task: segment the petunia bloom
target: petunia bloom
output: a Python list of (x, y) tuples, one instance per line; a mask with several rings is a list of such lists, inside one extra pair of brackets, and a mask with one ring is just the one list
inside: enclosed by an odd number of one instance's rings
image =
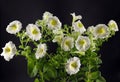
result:
[(4, 58), (6, 61), (10, 61), (10, 59), (12, 59), (16, 53), (17, 51), (15, 44), (11, 41), (7, 42), (9, 43), (6, 43), (5, 47), (3, 49), (3, 53), (2, 51), (1, 56), (4, 56)]
[(81, 66), (80, 59), (78, 57), (74, 57), (69, 59), (68, 58), (66, 65), (65, 66), (66, 72), (70, 75), (77, 74), (75, 73), (79, 72), (80, 66)]
[(19, 32), (20, 31), (22, 27), (22, 23), (20, 21), (16, 20), (12, 22), (7, 26), (6, 31), (11, 34), (15, 34)]

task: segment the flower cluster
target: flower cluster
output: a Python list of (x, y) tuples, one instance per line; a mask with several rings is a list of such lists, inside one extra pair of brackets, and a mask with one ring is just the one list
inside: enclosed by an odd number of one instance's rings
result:
[(20, 44), (17, 48), (15, 45), (12, 41), (10, 41), (4, 46), (2, 54), (1, 52), (1, 56), (4, 56), (5, 61), (9, 61), (14, 57), (15, 53), (17, 55), (21, 55), (25, 57), (26, 57), (28, 65), (28, 74), (32, 77), (36, 77), (35, 82), (43, 82), (47, 81), (58, 82), (81, 82), (79, 81), (86, 82), (105, 82), (105, 80), (101, 75), (101, 74), (99, 70), (99, 66), (101, 63), (100, 55), (97, 54), (99, 48), (102, 44), (102, 43), (115, 34), (116, 31), (118, 31), (118, 27), (116, 22), (114, 20), (110, 20), (108, 24), (108, 25), (103, 24), (99, 24), (95, 26), (91, 26), (86, 29), (82, 22), (81, 23), (82, 16), (80, 15), (75, 15), (75, 13), (70, 14), (73, 17), (71, 26), (67, 25), (62, 25), (62, 24), (58, 18), (49, 12), (45, 12), (43, 15), (43, 19), (41, 20), (37, 20), (35, 24), (29, 24), (26, 26), (26, 30), (22, 29), (22, 24), (20, 21), (16, 20), (12, 22), (7, 26), (6, 30), (8, 33), (16, 35), (20, 40)]

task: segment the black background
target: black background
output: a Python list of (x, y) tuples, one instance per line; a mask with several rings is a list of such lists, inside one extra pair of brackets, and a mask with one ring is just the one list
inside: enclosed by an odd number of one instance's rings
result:
[[(104, 23), (107, 24), (110, 19), (111, 19), (115, 20), (118, 24), (120, 27), (120, 5), (119, 0), (118, 1), (114, 0), (0, 0), (0, 54), (2, 51), (2, 47), (4, 47), (5, 43), (6, 43), (11, 40), (15, 43), (18, 44), (18, 41), (14, 35), (11, 35), (6, 32), (6, 27), (9, 23), (10, 22), (14, 20), (19, 20), (22, 22), (24, 29), (28, 23), (34, 23), (37, 19), (41, 19), (42, 18), (42, 14), (46, 11), (48, 11), (52, 13), (58, 17), (63, 24), (67, 24), (71, 25), (71, 22), (72, 18), (70, 15), (70, 13), (74, 12), (78, 15), (79, 14), (83, 16), (83, 17), (82, 21), (87, 29), (88, 26), (95, 25), (100, 23)], [(106, 78), (107, 82), (120, 82), (120, 32), (117, 32), (115, 36), (109, 39), (109, 41), (103, 44), (103, 45), (100, 52), (102, 57), (103, 63), (101, 66), (100, 70), (102, 71), (102, 75)], [(24, 57), (14, 57), (10, 62), (6, 62), (3, 57), (0, 56), (0, 82), (33, 82), (33, 78), (29, 78), (29, 77), (27, 74), (27, 69), (26, 65), (27, 65), (26, 61)]]

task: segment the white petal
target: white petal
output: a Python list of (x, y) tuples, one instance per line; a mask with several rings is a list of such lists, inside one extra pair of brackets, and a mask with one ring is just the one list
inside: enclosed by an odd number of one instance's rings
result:
[(20, 31), (22, 27), (22, 23), (20, 21), (16, 20), (12, 22), (7, 26), (6, 31), (11, 34), (15, 34), (19, 32)]
[(61, 43), (61, 42), (63, 38), (63, 36), (62, 35), (58, 35), (56, 36), (55, 36), (53, 40), (52, 41), (52, 42), (56, 42)]
[(8, 61), (13, 58), (17, 51), (15, 44), (11, 41), (7, 42), (9, 43), (6, 43), (5, 47), (3, 49), (3, 53), (2, 51), (1, 56), (4, 56), (4, 58), (7, 62)]
[(93, 33), (94, 31), (95, 26), (94, 28), (94, 26), (90, 26), (87, 28), (87, 32)]
[(73, 18), (73, 22), (78, 21), (76, 20), (81, 20), (82, 18), (82, 16), (81, 15), (77, 15), (76, 17), (75, 13), (71, 13), (71, 14)]
[(47, 48), (46, 44), (39, 44), (37, 50), (35, 54), (37, 60), (38, 59), (44, 57), (46, 54)]
[(81, 65), (80, 60), (78, 57), (74, 57), (69, 59), (68, 58), (65, 68), (67, 73), (71, 75), (74, 74), (76, 74), (79, 70)]
[(99, 38), (107, 38), (108, 37), (110, 32), (108, 27), (104, 24), (100, 24), (96, 25), (96, 27), (94, 29), (93, 35), (94, 35), (96, 39)]
[(41, 35), (40, 30), (36, 25), (32, 24), (28, 24), (26, 28), (26, 34), (30, 37), (28, 38), (32, 38), (31, 39), (36, 41), (41, 39)]
[(56, 30), (61, 29), (62, 24), (61, 23), (59, 19), (57, 18), (59, 17), (54, 16), (53, 17), (49, 17), (48, 21), (47, 22), (48, 28), (52, 30)]
[(90, 47), (90, 39), (88, 37), (84, 36), (78, 36), (78, 37), (75, 43), (76, 49), (83, 52), (89, 49)]
[(52, 17), (54, 15), (47, 11), (45, 12), (44, 12), (43, 16), (43, 20), (47, 21), (49, 18), (50, 17)]
[(73, 22), (72, 26), (73, 26), (74, 31), (79, 32), (80, 32), (80, 34), (84, 33), (86, 30), (84, 26), (80, 20), (76, 22)]
[(115, 31), (119, 31), (117, 23), (113, 20), (110, 20), (108, 24), (108, 25), (110, 29), (110, 30)]
[(70, 51), (70, 48), (71, 50), (74, 46), (74, 39), (71, 37), (64, 37), (61, 44), (61, 48), (65, 51)]

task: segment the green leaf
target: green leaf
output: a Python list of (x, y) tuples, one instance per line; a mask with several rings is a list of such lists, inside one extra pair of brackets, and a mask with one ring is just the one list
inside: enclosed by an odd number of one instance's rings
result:
[(30, 76), (31, 77), (35, 77), (37, 74), (38, 70), (37, 65), (34, 65), (34, 61), (32, 59), (30, 60), (29, 58), (28, 65), (28, 73)]
[(102, 60), (98, 57), (94, 60), (96, 60), (97, 64), (101, 64), (102, 62)]
[(90, 76), (91, 79), (96, 79), (102, 74), (98, 71), (94, 72), (92, 72)]
[(22, 50), (21, 55), (26, 56), (26, 52), (24, 50), (23, 52)]
[(43, 73), (45, 73), (49, 68), (49, 67), (46, 63), (43, 68)]
[(102, 77), (100, 77), (95, 81), (98, 82), (105, 82), (107, 81), (103, 78), (105, 77), (100, 76)]
[(55, 68), (54, 70), (54, 68), (49, 66), (49, 70), (48, 68), (44, 74), (44, 78), (48, 79), (48, 80), (52, 78), (56, 78), (57, 76), (57, 72)]
[(23, 49), (25, 48), (21, 45), (20, 44), (19, 48)]
[(35, 82), (39, 82), (39, 79), (37, 78), (33, 81)]
[(76, 53), (82, 56), (86, 55), (85, 54), (85, 52), (77, 51), (72, 52), (75, 53)]

